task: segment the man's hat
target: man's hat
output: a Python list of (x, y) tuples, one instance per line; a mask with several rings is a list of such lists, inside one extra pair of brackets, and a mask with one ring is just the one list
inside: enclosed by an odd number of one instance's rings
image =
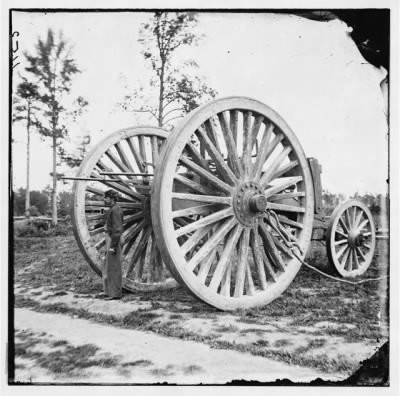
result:
[(114, 198), (116, 201), (119, 195), (115, 190), (110, 189), (106, 191), (105, 190), (104, 196), (107, 197)]

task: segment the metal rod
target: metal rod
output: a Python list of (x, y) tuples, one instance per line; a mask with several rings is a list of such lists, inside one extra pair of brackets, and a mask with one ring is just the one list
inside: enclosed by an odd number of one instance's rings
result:
[[(71, 180), (86, 181), (90, 181), (109, 182), (120, 182), (119, 180), (115, 179), (109, 179), (103, 178), (101, 179), (97, 178), (93, 178), (75, 177), (62, 177), (63, 180)], [(126, 180), (128, 181), (123, 181), (123, 183), (138, 185), (141, 187), (143, 186), (145, 189), (146, 183), (140, 183), (133, 181)]]
[(100, 175), (117, 175), (134, 176), (154, 176), (154, 174), (146, 173), (139, 173), (121, 172), (99, 172)]

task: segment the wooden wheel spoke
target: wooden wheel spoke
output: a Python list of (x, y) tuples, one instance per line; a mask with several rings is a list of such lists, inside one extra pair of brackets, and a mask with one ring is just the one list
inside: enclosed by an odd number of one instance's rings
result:
[(305, 192), (295, 192), (291, 193), (282, 193), (276, 194), (270, 197), (269, 200), (270, 201), (279, 201), (288, 199), (292, 198), (296, 198), (305, 197)]
[(348, 240), (347, 239), (344, 239), (340, 240), (336, 240), (334, 243), (335, 246), (337, 246), (348, 243)]
[(293, 256), (293, 254), (291, 250), (287, 247), (281, 241), (275, 237), (272, 237), (273, 240), (277, 248), (282, 252), (288, 257), (292, 258)]
[(361, 233), (364, 227), (369, 223), (369, 219), (364, 220), (357, 228), (357, 232), (356, 230), (357, 233)]
[(197, 275), (197, 279), (203, 284), (205, 284), (206, 279), (208, 275), (210, 269), (216, 257), (216, 253), (218, 246), (216, 246), (210, 253), (208, 257), (200, 263), (199, 267), (200, 267)]
[(242, 232), (242, 228), (240, 225), (236, 225), (230, 232), (228, 236), (227, 240), (224, 246), (224, 248), (212, 277), (209, 287), (211, 291), (217, 291), (220, 284), (228, 263), (228, 261), (232, 254), (236, 244)]
[(243, 295), (245, 279), (246, 272), (246, 268), (248, 256), (248, 252), (250, 233), (250, 229), (246, 228), (243, 232), (240, 239), (239, 243), (238, 266), (236, 275), (236, 279), (234, 291), (234, 297), (240, 297)]
[(222, 153), (222, 151), (219, 143), (217, 134), (215, 129), (211, 122), (207, 122), (202, 126), (205, 128), (207, 135), (214, 145), (219, 153)]
[(212, 190), (210, 189), (206, 186), (202, 185), (197, 182), (193, 180), (191, 180), (186, 177), (182, 175), (179, 174), (175, 176), (175, 181), (177, 181), (182, 184), (188, 187), (197, 192), (204, 194), (212, 194)]
[(243, 169), (241, 164), (239, 160), (236, 143), (231, 130), (229, 127), (226, 116), (224, 112), (218, 114), (219, 121), (226, 145), (228, 153), (228, 161), (233, 171), (237, 177), (241, 177), (243, 174)]
[(143, 217), (143, 211), (140, 211), (130, 216), (126, 217), (124, 217), (123, 224), (124, 226), (131, 223), (137, 221), (135, 220), (142, 219)]
[(254, 283), (253, 279), (249, 262), (247, 260), (246, 267), (246, 283), (245, 281), (246, 294), (251, 296), (255, 295), (255, 290)]
[(129, 171), (133, 173), (133, 168), (129, 160), (124, 151), (120, 142), (115, 143), (115, 147), (121, 160), (124, 165)]
[(125, 230), (124, 231), (122, 235), (125, 241), (127, 241), (136, 236), (144, 227), (147, 221), (143, 220), (138, 223)]
[(268, 276), (270, 277), (273, 282), (277, 282), (278, 278), (277, 274), (273, 267), (272, 266), (270, 259), (266, 253), (264, 248), (261, 248), (261, 254), (263, 259), (264, 267), (267, 272)]
[(250, 130), (251, 124), (250, 126), (251, 120), (251, 112), (248, 111), (243, 113), (243, 148), (242, 165), (244, 172), (245, 179), (249, 177), (251, 172), (251, 155), (252, 147), (251, 149), (252, 140), (252, 136)]
[(158, 138), (156, 136), (152, 136), (151, 138), (152, 154), (152, 160), (154, 167), (155, 168), (156, 168), (158, 164), (159, 150)]
[(141, 155), (134, 141), (133, 142), (133, 137), (129, 137), (131, 138), (127, 139), (128, 144), (134, 157), (137, 165), (140, 171), (140, 172), (145, 173), (146, 169), (145, 167), (144, 160)]
[(286, 216), (279, 214), (278, 213), (278, 217), (281, 223), (288, 225), (295, 228), (300, 229), (300, 230), (304, 228), (302, 224), (300, 223), (287, 218)]
[(277, 268), (282, 271), (285, 271), (285, 265), (279, 253), (272, 237), (266, 226), (263, 222), (260, 222), (259, 225), (260, 235), (263, 241), (264, 248), (265, 248), (271, 258), (272, 261)]
[(87, 186), (86, 189), (86, 191), (90, 192), (96, 195), (103, 197), (104, 195), (104, 191), (93, 187), (91, 186)]
[(104, 218), (104, 214), (97, 214), (95, 215), (87, 215), (86, 219), (87, 219), (88, 223), (90, 221), (103, 220)]
[(139, 144), (139, 148), (141, 156), (144, 162), (144, 172), (147, 172), (148, 170), (147, 158), (145, 146), (144, 136), (140, 135), (139, 137), (138, 135)]
[[(107, 172), (111, 173), (115, 170), (105, 165), (103, 161), (99, 159), (96, 164), (97, 170), (96, 168), (92, 170), (92, 172), (90, 176), (98, 179), (103, 177), (99, 174), (102, 172)], [(119, 184), (124, 187), (129, 187), (128, 182), (129, 181), (125, 179), (125, 180), (118, 176), (113, 175), (109, 175), (106, 179), (113, 179), (113, 182)]]
[(353, 269), (353, 249), (349, 248), (350, 252), (348, 258), (347, 265), (347, 269), (348, 271), (352, 271)]
[(181, 247), (181, 249), (184, 255), (185, 254), (189, 252), (189, 251), (199, 244), (200, 241), (212, 230), (213, 226), (214, 225), (208, 225), (208, 226), (200, 228), (193, 234), (189, 237)]
[(151, 267), (153, 248), (154, 243), (153, 240), (152, 236), (150, 233), (147, 243), (146, 249), (144, 255), (144, 262), (143, 269), (146, 275), (146, 279), (149, 283), (151, 280), (152, 275), (151, 272)]
[(202, 218), (176, 230), (176, 236), (178, 237), (189, 233), (196, 230), (200, 227), (203, 227), (214, 223), (233, 215), (233, 210), (230, 206), (229, 208), (224, 209)]
[(354, 258), (355, 269), (358, 269), (360, 267), (360, 263), (358, 258), (356, 249), (353, 250)]
[(226, 180), (232, 184), (236, 183), (237, 179), (233, 172), (227, 165), (224, 160), (222, 156), (213, 143), (209, 138), (206, 131), (203, 128), (199, 127), (197, 136), (198, 136), (200, 141), (202, 141), (208, 152), (210, 156), (214, 161), (217, 168), (219, 172), (222, 176)]
[(225, 273), (223, 277), (221, 289), (220, 294), (227, 297), (230, 297), (230, 293), (231, 285), (232, 262), (228, 262), (228, 264)]
[(199, 250), (190, 260), (187, 264), (186, 267), (188, 271), (193, 271), (196, 267), (219, 243), (232, 228), (236, 223), (235, 219), (232, 218), (225, 221), (221, 227), (211, 236)]
[(345, 252), (343, 258), (343, 259), (340, 263), (340, 265), (344, 268), (347, 262), (348, 257), (350, 252), (350, 250), (349, 246), (346, 246)]
[(286, 189), (291, 186), (295, 186), (304, 179), (303, 178), (302, 176), (293, 176), (291, 177), (286, 177), (279, 179), (279, 183), (276, 184), (272, 186), (268, 186), (264, 185), (266, 189), (265, 193), (264, 194), (267, 198), (280, 192)]
[(180, 161), (194, 172), (201, 176), (205, 178), (211, 183), (221, 190), (225, 192), (232, 193), (233, 189), (233, 188), (203, 168), (192, 161), (187, 157), (185, 155), (181, 156)]
[(283, 166), (278, 170), (274, 173), (271, 179), (272, 180), (279, 178), (285, 174), (289, 171), (293, 169), (299, 165), (299, 161), (297, 160), (292, 160), (287, 164)]
[(209, 214), (210, 212), (214, 212), (218, 209), (221, 209), (217, 206), (219, 205), (211, 204), (203, 204), (205, 205), (195, 206), (191, 207), (174, 211), (172, 213), (173, 218), (180, 217), (182, 217), (194, 215), (200, 215)]
[(93, 230), (90, 230), (89, 232), (90, 236), (92, 236), (96, 235), (100, 233), (103, 233), (105, 230), (104, 226), (100, 227), (99, 227)]
[(263, 166), (266, 160), (266, 157), (268, 153), (268, 148), (269, 144), (268, 143), (272, 134), (274, 127), (271, 123), (266, 129), (262, 137), (260, 145), (260, 149), (255, 163), (253, 167), (253, 175), (255, 179), (259, 179), (261, 175)]
[(347, 223), (346, 226), (347, 224), (348, 229), (352, 229), (352, 224), (350, 218), (349, 212), (350, 208), (344, 211), (344, 213), (345, 219)]
[(136, 192), (129, 188), (127, 184), (119, 179), (116, 179), (116, 181), (101, 181), (101, 183), (121, 193), (126, 195), (135, 200), (143, 201), (145, 197), (143, 195)]
[(103, 238), (100, 240), (94, 245), (95, 249), (99, 250), (106, 245), (106, 238)]
[(349, 230), (344, 221), (341, 216), (339, 219), (340, 226), (341, 225), (343, 230), (344, 230), (347, 235), (346, 236), (349, 234)]
[(361, 209), (357, 216), (354, 222), (354, 228), (358, 228), (359, 225), (362, 217), (363, 217), (363, 212)]
[(251, 150), (250, 155), (257, 140), (257, 138), (261, 125), (263, 124), (264, 118), (262, 115), (257, 115), (252, 126), (252, 130), (251, 134), (252, 138), (251, 146)]
[(239, 111), (237, 110), (233, 110), (229, 112), (230, 114), (230, 129), (232, 133), (233, 141), (234, 139), (235, 144), (237, 144), (238, 123), (239, 113)]
[(203, 202), (217, 204), (231, 205), (232, 203), (232, 197), (217, 196), (211, 195), (200, 195), (184, 193), (172, 193), (172, 198), (174, 199), (192, 201), (199, 202)]
[(251, 248), (253, 253), (254, 261), (255, 261), (258, 273), (258, 277), (260, 281), (262, 290), (266, 290), (267, 286), (266, 277), (261, 249), (262, 249), (260, 245), (258, 232), (257, 229), (253, 229), (251, 234), (250, 241)]
[(208, 164), (208, 163), (201, 154), (192, 143), (187, 143), (185, 147), (187, 152), (190, 156), (193, 162), (202, 168), (210, 173), (212, 173), (212, 172)]
[(336, 228), (335, 233), (347, 239), (348, 238), (348, 234), (345, 233), (338, 229), (337, 230)]
[(343, 253), (347, 250), (345, 249), (348, 249), (348, 244), (347, 244), (341, 248), (337, 253), (337, 257), (339, 260), (341, 256), (342, 258)]
[(276, 211), (291, 212), (304, 213), (306, 209), (298, 206), (282, 204), (270, 202), (268, 202), (267, 205), (267, 209), (276, 210)]
[(261, 178), (260, 183), (262, 185), (267, 185), (271, 181), (279, 166), (284, 160), (287, 156), (292, 150), (292, 146), (286, 146), (280, 153), (273, 161), (268, 167), (268, 168), (264, 173)]
[(355, 228), (355, 224), (356, 216), (357, 209), (354, 205), (354, 207), (352, 207), (352, 216), (351, 220), (352, 224), (352, 228)]
[(146, 251), (147, 245), (151, 232), (151, 228), (147, 227), (147, 228), (143, 230), (142, 234), (130, 261), (127, 271), (127, 276), (131, 273), (135, 266), (138, 271), (136, 274), (136, 278), (140, 279), (143, 268), (144, 263), (143, 259)]
[(364, 254), (360, 248), (358, 247), (356, 247), (356, 250), (357, 252), (361, 257), (365, 262), (366, 260), (366, 258)]

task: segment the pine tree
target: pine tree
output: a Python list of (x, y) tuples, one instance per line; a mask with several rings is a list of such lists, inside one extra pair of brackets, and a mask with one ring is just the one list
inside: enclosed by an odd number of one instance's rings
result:
[(13, 100), (13, 122), (23, 122), (26, 124), (27, 138), (26, 148), (27, 152), (26, 175), (25, 206), (25, 212), (29, 217), (30, 201), (30, 134), (32, 128), (40, 129), (40, 124), (38, 120), (38, 115), (39, 109), (38, 105), (39, 98), (38, 87), (34, 84), (30, 82), (24, 77), (18, 85)]
[(73, 116), (65, 107), (65, 100), (69, 96), (71, 89), (73, 77), (78, 73), (80, 73), (75, 60), (72, 56), (70, 43), (64, 38), (61, 31), (56, 39), (55, 34), (50, 28), (45, 39), (38, 38), (34, 54), (24, 53), (28, 64), (26, 71), (31, 74), (32, 78), (38, 85), (40, 101), (42, 109), (42, 120), (39, 131), (42, 136), (51, 139), (53, 155), (53, 165), (51, 174), (53, 182), (52, 185), (52, 215), (53, 225), (57, 224), (57, 149), (62, 143), (63, 139), (67, 136), (68, 132), (67, 126)]

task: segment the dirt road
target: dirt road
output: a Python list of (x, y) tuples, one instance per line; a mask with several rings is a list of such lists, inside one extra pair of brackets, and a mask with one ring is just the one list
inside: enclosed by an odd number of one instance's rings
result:
[[(32, 340), (41, 338), (31, 352), (37, 351), (42, 353), (52, 345), (79, 347), (85, 345), (92, 345), (96, 350), (94, 358), (100, 359), (106, 357), (113, 359), (116, 364), (112, 367), (92, 366), (66, 376), (61, 373), (57, 376), (42, 368), (36, 367), (33, 359), (19, 357), (16, 362), (25, 368), (18, 369), (16, 379), (21, 381), (46, 382), (58, 381), (63, 382), (139, 383), (155, 383), (162, 382), (188, 384), (203, 383), (225, 383), (235, 379), (256, 380), (266, 382), (287, 378), (293, 381), (309, 381), (318, 378), (338, 380), (343, 378), (333, 375), (328, 375), (312, 369), (294, 366), (249, 354), (233, 351), (213, 349), (201, 343), (172, 339), (146, 332), (117, 328), (59, 314), (35, 312), (24, 308), (15, 309), (15, 328), (17, 332), (17, 342), (28, 334)], [(60, 348), (59, 355), (66, 353)]]

